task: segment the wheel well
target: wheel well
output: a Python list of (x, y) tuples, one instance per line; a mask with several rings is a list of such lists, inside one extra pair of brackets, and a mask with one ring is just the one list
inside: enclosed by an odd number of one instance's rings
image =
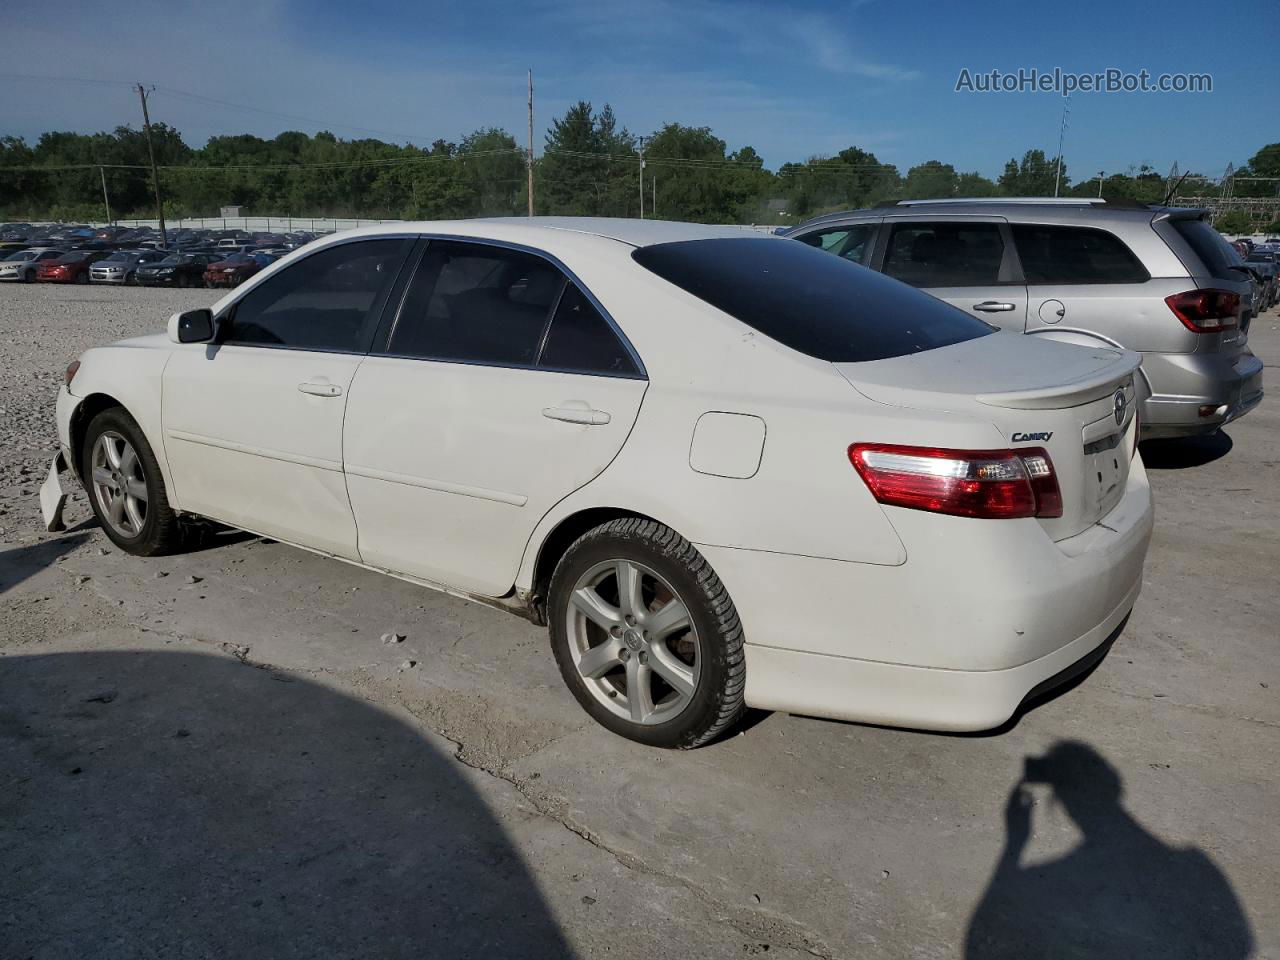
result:
[(559, 561), (571, 545), (587, 531), (616, 519), (630, 517), (649, 520), (655, 519), (638, 512), (609, 507), (598, 507), (584, 510), (564, 518), (541, 543), (534, 569), (530, 605), (544, 623), (545, 621), (545, 601), (551, 578)]
[(115, 407), (123, 408), (123, 404), (107, 394), (95, 393), (83, 399), (72, 414), (70, 425), (71, 456), (77, 476), (83, 478), (84, 474), (81, 468), (81, 459), (87, 427), (90, 421), (100, 412)]

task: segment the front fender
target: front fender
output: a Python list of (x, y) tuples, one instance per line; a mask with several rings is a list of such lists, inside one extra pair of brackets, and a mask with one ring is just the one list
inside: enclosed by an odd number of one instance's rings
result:
[(180, 509), (163, 444), (162, 415), (162, 383), (164, 370), (171, 353), (156, 341), (168, 342), (166, 338), (160, 337), (120, 343), (90, 350), (80, 357), (81, 365), (68, 390), (66, 399), (59, 403), (59, 435), (70, 449), (73, 461), (77, 461), (80, 455), (74, 444), (75, 428), (84, 429), (80, 420), (86, 412), (112, 401), (125, 409), (138, 424), (159, 463), (168, 498), (174, 509)]

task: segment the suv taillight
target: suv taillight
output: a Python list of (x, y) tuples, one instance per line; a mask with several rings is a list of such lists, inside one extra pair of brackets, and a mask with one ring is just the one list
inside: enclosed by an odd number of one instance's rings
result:
[(1240, 306), (1240, 296), (1234, 292), (1217, 289), (1198, 289), (1165, 297), (1166, 303), (1187, 329), (1197, 333), (1219, 332), (1238, 323), (1238, 314)]
[(1050, 456), (1042, 447), (1013, 450), (961, 450), (857, 442), (848, 448), (848, 458), (879, 503), (958, 516), (999, 519), (1034, 517), (1052, 518), (1062, 516), (1062, 499)]

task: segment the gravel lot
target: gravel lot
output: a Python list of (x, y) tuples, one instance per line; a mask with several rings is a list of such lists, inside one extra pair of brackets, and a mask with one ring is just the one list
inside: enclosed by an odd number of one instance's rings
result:
[[(445, 956), (985, 958), (990, 957), (1280, 957), (1280, 418), (1274, 397), (1218, 438), (1145, 447), (1159, 512), (1144, 594), (1114, 651), (1082, 684), (1035, 707), (997, 735), (946, 737), (778, 715), (753, 716), (741, 735), (690, 755), (650, 751), (611, 736), (588, 721), (561, 685), (543, 631), (505, 615), (257, 538), (233, 536), (184, 556), (142, 561), (108, 549), (79, 495), (59, 536), (40, 531), (37, 491), (54, 448), (53, 395), (66, 363), (90, 345), (159, 329), (169, 312), (214, 301), (214, 292), (0, 286), (0, 883), (0, 957)], [(1274, 312), (1254, 322), (1251, 343), (1270, 368), (1280, 364), (1280, 320)]]

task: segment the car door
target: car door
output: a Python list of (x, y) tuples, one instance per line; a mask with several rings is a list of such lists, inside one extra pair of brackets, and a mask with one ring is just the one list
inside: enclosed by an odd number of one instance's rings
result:
[(1016, 256), (1004, 218), (984, 216), (917, 217), (886, 218), (880, 232), (881, 238), (873, 265), (886, 274), (918, 288), (1000, 328), (1022, 333), (1026, 324), (1027, 294), (1020, 273)]
[(555, 503), (599, 474), (618, 453), (635, 420), (648, 383), (638, 358), (600, 305), (557, 264), (535, 252), (477, 242), (430, 239), (384, 340), (361, 366), (350, 389), (344, 434), (344, 467), (358, 530), (360, 557), (368, 564), (482, 595), (500, 596), (511, 588), (525, 547), (535, 526)]
[(348, 388), (369, 347), (391, 285), (413, 242), (408, 238), (383, 238), (352, 241), (328, 246), (251, 286), (219, 319), (219, 343), (177, 345), (163, 375), (164, 446), (181, 507), (233, 525), (351, 559), (358, 559), (355, 526), (342, 472), (342, 425)]

